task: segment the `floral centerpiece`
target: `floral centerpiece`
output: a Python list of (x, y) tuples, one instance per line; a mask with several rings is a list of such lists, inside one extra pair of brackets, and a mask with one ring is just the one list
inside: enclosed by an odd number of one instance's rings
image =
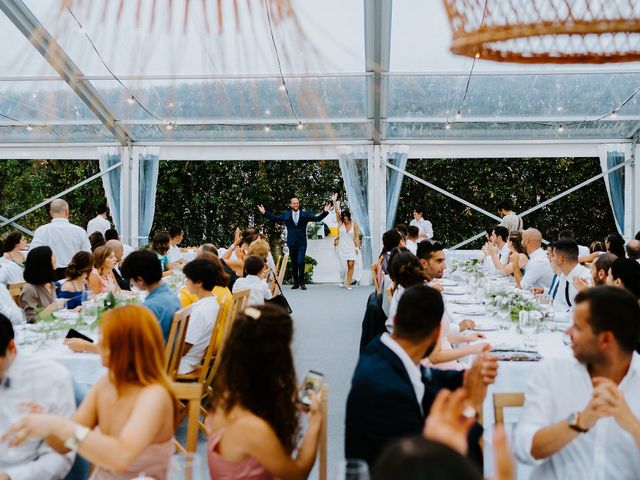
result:
[(520, 311), (534, 311), (538, 309), (537, 305), (520, 290), (514, 289), (500, 289), (488, 293), (488, 303), (497, 308), (507, 305), (510, 307), (510, 313), (512, 320), (518, 321)]

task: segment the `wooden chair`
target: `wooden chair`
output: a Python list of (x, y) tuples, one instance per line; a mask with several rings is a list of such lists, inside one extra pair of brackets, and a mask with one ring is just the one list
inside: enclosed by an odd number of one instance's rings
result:
[(517, 392), (515, 393), (497, 393), (493, 394), (494, 412), (494, 416), (495, 424), (504, 424), (504, 408), (512, 407), (512, 408), (524, 406), (524, 402), (525, 396), (523, 392)]
[(200, 403), (202, 395), (203, 385), (198, 383), (184, 383), (174, 382), (172, 385), (174, 392), (179, 401), (185, 403), (184, 407), (187, 411), (186, 417), (188, 417), (186, 442), (186, 446), (181, 445), (177, 440), (174, 440), (176, 448), (180, 453), (195, 453), (197, 445), (199, 422)]
[(184, 347), (186, 334), (192, 306), (191, 305), (176, 312), (174, 315), (168, 339), (165, 350), (167, 373), (172, 380), (176, 379), (180, 361)]
[(21, 306), (20, 301), (21, 294), (25, 284), (25, 282), (17, 282), (15, 283), (11, 283), (7, 284), (7, 288), (9, 292), (9, 293), (15, 302), (18, 306)]
[(275, 265), (275, 269), (272, 272), (270, 284), (270, 288), (272, 295), (276, 293), (276, 280), (278, 277), (280, 266), (282, 262), (283, 258), (282, 254), (277, 260)]
[(282, 285), (283, 283), (286, 270), (286, 267), (288, 263), (289, 258), (289, 254), (287, 252), (284, 256), (278, 272), (277, 279), (279, 284)]

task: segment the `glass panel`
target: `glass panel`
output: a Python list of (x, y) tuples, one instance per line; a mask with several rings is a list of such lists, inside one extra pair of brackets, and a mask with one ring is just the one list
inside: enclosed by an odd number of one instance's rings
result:
[(0, 126), (0, 137), (2, 142), (13, 143), (73, 143), (114, 141), (113, 135), (101, 125), (98, 126), (94, 125), (87, 126), (77, 125), (58, 125), (42, 127), (36, 125), (30, 130), (25, 127)]

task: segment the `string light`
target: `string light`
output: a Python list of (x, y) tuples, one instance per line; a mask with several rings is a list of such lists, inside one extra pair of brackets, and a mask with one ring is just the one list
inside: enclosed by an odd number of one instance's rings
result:
[(135, 103), (135, 99), (133, 95), (131, 96), (127, 99), (127, 102), (131, 105), (133, 105)]
[(445, 129), (450, 130), (451, 128), (451, 123), (447, 122), (445, 126)]
[(284, 83), (283, 83), (279, 85), (278, 90), (282, 92), (285, 92), (286, 91), (286, 87)]
[(561, 124), (557, 129), (557, 132), (560, 133), (564, 132), (564, 128)]
[(270, 113), (271, 113), (269, 109), (266, 109), (264, 113), (266, 114), (264, 115), (270, 115)]
[(478, 51), (475, 55), (475, 58), (478, 59), (480, 58), (480, 54)]
[(301, 122), (299, 122), (297, 126), (298, 131), (299, 130), (302, 130), (304, 128), (304, 124)]
[(617, 112), (615, 109), (609, 116), (609, 118), (614, 119), (616, 119), (618, 117)]
[(171, 108), (175, 107), (174, 106), (174, 103), (173, 102), (169, 102), (168, 106)]
[(563, 107), (561, 106), (559, 106), (555, 109), (559, 112), (563, 110)]
[(458, 111), (455, 116), (456, 120), (460, 120), (462, 117), (462, 115), (460, 111)]
[(26, 128), (27, 128), (28, 131), (32, 131), (33, 130), (33, 126), (30, 124), (28, 124)]
[(173, 126), (170, 122), (166, 124), (165, 129), (165, 130), (169, 131), (173, 129)]

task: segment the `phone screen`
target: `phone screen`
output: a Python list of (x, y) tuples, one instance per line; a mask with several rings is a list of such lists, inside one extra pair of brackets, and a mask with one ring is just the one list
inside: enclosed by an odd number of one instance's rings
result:
[(311, 394), (319, 391), (319, 390), (324, 382), (324, 374), (320, 372), (313, 370), (309, 370), (306, 375), (304, 379), (301, 387), (299, 391), (299, 401), (303, 404), (307, 406), (311, 406)]

